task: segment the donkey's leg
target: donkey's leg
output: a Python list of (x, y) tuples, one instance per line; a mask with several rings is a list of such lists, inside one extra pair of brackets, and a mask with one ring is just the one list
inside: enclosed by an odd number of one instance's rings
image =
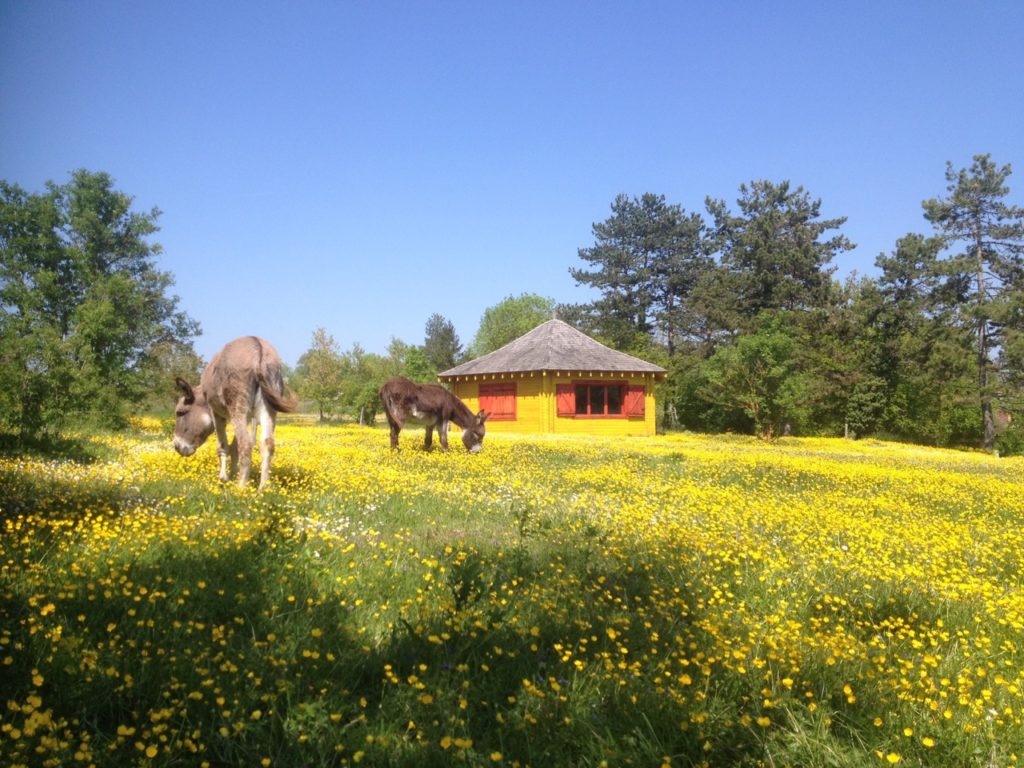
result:
[(231, 477), (237, 476), (239, 461), (239, 449), (237, 436), (234, 436), (232, 439), (228, 448), (228, 457), (230, 461), (228, 476)]
[[(218, 445), (217, 451), (219, 460), (219, 478), (222, 483), (228, 481), (228, 474), (227, 467), (229, 454), (231, 450), (228, 443), (226, 431), (226, 419), (218, 415), (214, 414), (214, 421)], [(235, 459), (232, 459), (232, 467), (234, 467)], [(237, 458), (237, 452), (233, 455)]]
[(425, 430), (425, 435), (424, 448), (426, 451), (430, 451), (432, 447), (432, 442), (434, 425), (426, 425)]
[(390, 412), (386, 412), (387, 419), (389, 423), (390, 431), (390, 447), (394, 450), (399, 450), (399, 436), (401, 429), (401, 425), (391, 416)]
[(261, 435), (260, 451), (261, 457), (261, 468), (259, 488), (261, 491), (268, 481), (271, 462), (275, 451), (274, 433), (276, 422), (276, 411), (267, 407), (263, 407), (259, 415)]
[(243, 488), (247, 485), (251, 467), (253, 442), (250, 432), (246, 412), (234, 413), (232, 419), (235, 435), (235, 449), (237, 453), (238, 469), (238, 485)]
[(448, 435), (449, 421), (445, 419), (442, 419), (439, 424), (438, 430), (439, 434), (439, 440), (443, 451), (449, 451), (447, 436)]

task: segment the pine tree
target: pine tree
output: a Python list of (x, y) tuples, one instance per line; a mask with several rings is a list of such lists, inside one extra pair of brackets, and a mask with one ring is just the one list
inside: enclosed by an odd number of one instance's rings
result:
[(996, 374), (996, 355), (1021, 329), (1021, 295), (1024, 290), (1024, 209), (1004, 202), (1010, 190), (1005, 182), (1012, 172), (1010, 165), (998, 166), (986, 155), (976, 155), (969, 169), (955, 170), (951, 162), (947, 164), (946, 176), (948, 197), (923, 201), (925, 216), (937, 229), (948, 247), (955, 251), (943, 263), (943, 274), (952, 296), (961, 300), (957, 320), (971, 326), (974, 332), (977, 397), (980, 406), (984, 448), (994, 447), (996, 431), (993, 403), (998, 397), (1001, 380)]

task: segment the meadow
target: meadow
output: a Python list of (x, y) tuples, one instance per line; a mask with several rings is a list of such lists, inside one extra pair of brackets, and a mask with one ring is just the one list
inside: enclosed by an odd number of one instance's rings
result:
[(0, 764), (7, 766), (832, 766), (1013, 766), (1024, 760), (1024, 460), (876, 442), (786, 438), (770, 444), (743, 437), (683, 435), (629, 439), (490, 436), (479, 455), (421, 451), (422, 431), (403, 432), (401, 452), (392, 453), (383, 430), (283, 421), (269, 491), (218, 484), (214, 444), (186, 461), (170, 450), (168, 423), (142, 418), (128, 434), (81, 434), (63, 455), (0, 455)]

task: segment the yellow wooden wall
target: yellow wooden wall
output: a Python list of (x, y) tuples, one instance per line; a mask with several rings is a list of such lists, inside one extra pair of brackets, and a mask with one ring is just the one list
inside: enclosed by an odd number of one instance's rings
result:
[[(515, 421), (487, 421), (487, 432), (579, 434), (610, 436), (637, 435), (652, 435), (656, 433), (654, 378), (637, 376), (624, 377), (617, 375), (584, 372), (563, 374), (547, 372), (536, 372), (513, 376), (509, 374), (478, 376), (451, 382), (452, 391), (474, 412), (479, 411), (479, 383), (484, 382), (515, 382), (517, 386), (517, 417)], [(630, 384), (641, 384), (645, 386), (645, 416), (641, 418), (585, 418), (557, 417), (555, 398), (556, 385), (585, 380), (602, 381), (626, 381)]]
[(530, 377), (529, 373), (520, 378), (513, 378), (507, 374), (504, 379), (497, 377), (481, 377), (477, 380), (462, 380), (452, 384), (452, 391), (458, 397), (474, 412), (479, 411), (479, 385), (482, 381), (516, 383), (516, 402), (517, 417), (515, 421), (487, 421), (487, 432), (507, 432), (530, 433), (550, 431), (547, 422), (546, 414), (548, 397), (544, 391), (543, 382), (544, 378), (539, 372)]

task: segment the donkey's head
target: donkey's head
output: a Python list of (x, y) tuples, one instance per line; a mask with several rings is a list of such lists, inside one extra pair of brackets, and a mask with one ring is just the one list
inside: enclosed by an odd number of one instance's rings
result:
[(481, 449), (486, 430), (484, 423), (491, 413), (483, 410), (477, 413), (470, 425), (463, 430), (462, 436), (462, 440), (466, 448), (469, 453), (478, 453)]
[(186, 457), (192, 455), (214, 431), (215, 426), (212, 414), (201, 387), (194, 388), (179, 376), (175, 381), (178, 388), (184, 394), (178, 401), (175, 412), (175, 426), (173, 442), (175, 450), (181, 455)]

